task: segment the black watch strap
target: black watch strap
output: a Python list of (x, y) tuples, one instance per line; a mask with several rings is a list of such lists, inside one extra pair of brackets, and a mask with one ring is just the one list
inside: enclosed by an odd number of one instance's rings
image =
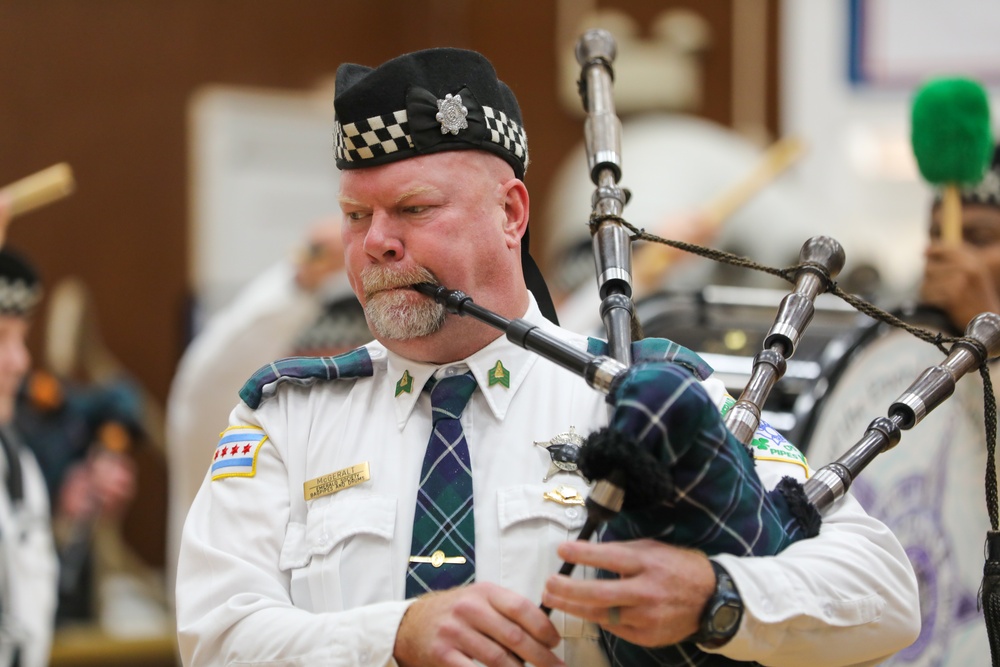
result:
[(736, 634), (743, 616), (743, 603), (735, 584), (727, 571), (715, 561), (710, 561), (716, 576), (716, 587), (706, 604), (701, 616), (698, 631), (690, 637), (690, 641), (714, 648), (722, 646)]

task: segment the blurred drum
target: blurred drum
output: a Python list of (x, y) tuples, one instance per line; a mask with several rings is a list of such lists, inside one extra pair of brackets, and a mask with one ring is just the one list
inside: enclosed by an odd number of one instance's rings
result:
[[(851, 491), (869, 513), (886, 523), (902, 543), (919, 579), (922, 629), (916, 642), (883, 664), (892, 665), (979, 665), (991, 663), (982, 613), (977, 611), (976, 598), (982, 575), (984, 541), (989, 525), (984, 492), (985, 450), (982, 383), (977, 374), (971, 374), (958, 383), (955, 394), (910, 431), (904, 431), (896, 448), (879, 456), (853, 483)], [(800, 395), (794, 410), (799, 427), (797, 443), (803, 447), (813, 470), (839, 457), (861, 438), (872, 419), (885, 415), (890, 405), (924, 369), (943, 361), (941, 351), (903, 331), (879, 324), (829, 344), (821, 359), (823, 370), (813, 389)], [(905, 319), (930, 329), (943, 330), (944, 319), (923, 311)]]
[[(710, 286), (697, 292), (683, 293), (659, 293), (636, 303), (636, 312), (645, 336), (668, 338), (696, 352), (710, 364), (731, 395), (738, 397), (749, 380), (755, 355), (762, 349), (763, 341), (772, 324), (780, 302), (787, 291), (757, 288)], [(792, 359), (788, 359), (786, 374), (772, 391), (762, 411), (762, 418), (794, 443), (795, 434), (802, 431), (801, 418), (794, 412), (799, 396), (812, 390), (822, 374), (821, 356), (829, 346), (873, 322), (831, 296), (821, 294), (816, 303), (816, 314)]]

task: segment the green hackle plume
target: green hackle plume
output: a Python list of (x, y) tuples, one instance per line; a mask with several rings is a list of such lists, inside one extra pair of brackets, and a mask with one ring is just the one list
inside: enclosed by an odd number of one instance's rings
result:
[(990, 120), (989, 102), (985, 91), (979, 83), (965, 78), (940, 78), (926, 83), (915, 95), (912, 110), (912, 146), (921, 173), (928, 182), (935, 185), (956, 184), (975, 184), (981, 180), (990, 163), (994, 148)]

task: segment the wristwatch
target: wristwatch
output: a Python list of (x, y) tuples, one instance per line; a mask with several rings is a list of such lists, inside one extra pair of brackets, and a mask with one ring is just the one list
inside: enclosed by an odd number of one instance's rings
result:
[(700, 618), (699, 630), (690, 637), (690, 641), (712, 648), (720, 647), (730, 640), (737, 632), (744, 610), (742, 599), (728, 572), (720, 565), (714, 561), (710, 561), (716, 577), (715, 590), (708, 600)]

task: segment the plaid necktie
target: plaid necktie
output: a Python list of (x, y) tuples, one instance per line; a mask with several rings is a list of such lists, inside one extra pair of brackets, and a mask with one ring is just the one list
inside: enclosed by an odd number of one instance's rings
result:
[(410, 560), (406, 580), (406, 597), (411, 598), (433, 590), (441, 590), (473, 582), (475, 574), (473, 491), (469, 450), (459, 417), (476, 387), (476, 382), (471, 373), (442, 379), (435, 384), (432, 379), (425, 387), (431, 394), (433, 428), (424, 458), (417, 498)]

